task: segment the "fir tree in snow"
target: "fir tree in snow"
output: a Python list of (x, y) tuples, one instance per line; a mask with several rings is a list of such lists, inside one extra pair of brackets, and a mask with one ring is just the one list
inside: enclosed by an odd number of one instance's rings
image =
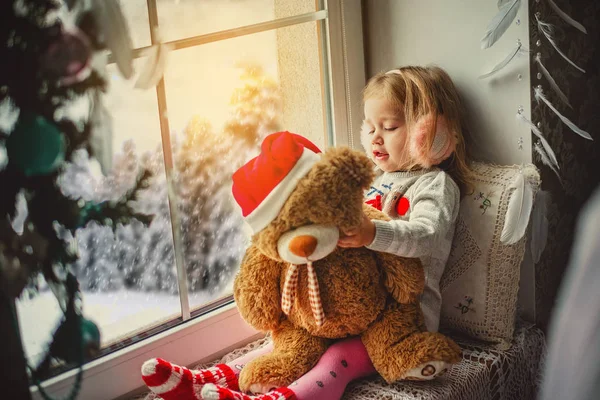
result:
[[(231, 117), (220, 132), (215, 132), (207, 121), (198, 116), (192, 117), (179, 140), (174, 136), (172, 147), (176, 163), (172, 184), (177, 216), (180, 220), (185, 270), (190, 291), (205, 291), (217, 295), (229, 284), (245, 250), (248, 238), (241, 215), (234, 204), (231, 194), (231, 176), (236, 169), (258, 152), (258, 146), (264, 136), (278, 129), (277, 119), (279, 103), (278, 89), (275, 83), (266, 77), (258, 66), (243, 70), (242, 87), (233, 94)], [(64, 175), (63, 190), (73, 196), (86, 196), (88, 200), (104, 201), (119, 197), (131, 186), (140, 170), (148, 170), (153, 175), (148, 184), (131, 207), (137, 211), (155, 216), (150, 226), (134, 223), (116, 226), (116, 240), (112, 243), (111, 231), (94, 224), (77, 230), (77, 239), (81, 256), (76, 266), (81, 283), (86, 290), (110, 290), (122, 288), (178, 293), (171, 221), (162, 150), (144, 154), (139, 160), (132, 142), (125, 142), (123, 152), (115, 157), (113, 170), (107, 177), (95, 176), (84, 153), (78, 154)], [(103, 243), (111, 251), (97, 252), (94, 247), (96, 243)], [(87, 188), (87, 194), (81, 193), (81, 188)]]
[(235, 206), (231, 193), (231, 178), (234, 171), (250, 158), (257, 154), (263, 137), (279, 129), (280, 97), (277, 84), (266, 76), (260, 66), (246, 66), (241, 73), (242, 86), (234, 91), (231, 97), (231, 115), (220, 132), (216, 132), (207, 121), (198, 116), (192, 117), (183, 133), (183, 143), (174, 156), (177, 171), (176, 184), (181, 220), (181, 227), (188, 282), (192, 290), (204, 288), (217, 292), (227, 285), (238, 266), (247, 244), (248, 237), (241, 215)]
[(63, 192), (74, 197), (80, 197), (98, 202), (113, 201), (123, 195), (132, 184), (141, 171), (148, 171), (151, 177), (136, 199), (129, 205), (138, 212), (154, 216), (153, 221), (148, 225), (133, 221), (129, 224), (117, 224), (114, 230), (94, 224), (90, 224), (77, 230), (76, 235), (80, 257), (75, 264), (75, 269), (83, 289), (91, 291), (104, 291), (125, 288), (139, 290), (155, 290), (177, 294), (177, 284), (170, 219), (164, 170), (162, 162), (162, 153), (158, 151), (146, 155), (139, 161), (133, 142), (128, 141), (123, 144), (123, 152), (115, 156), (113, 169), (106, 177), (93, 170), (92, 165), (85, 152), (79, 152), (75, 158), (75, 162), (67, 166), (60, 182)]

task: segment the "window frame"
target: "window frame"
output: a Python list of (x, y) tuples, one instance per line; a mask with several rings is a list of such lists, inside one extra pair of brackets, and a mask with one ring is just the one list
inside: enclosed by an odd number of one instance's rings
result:
[[(221, 302), (222, 306), (198, 316), (196, 312), (190, 314), (185, 275), (178, 269), (183, 268), (182, 260), (176, 259), (182, 307), (182, 323), (157, 334), (87, 363), (83, 367), (83, 379), (78, 398), (87, 399), (107, 399), (124, 398), (134, 392), (144, 388), (140, 368), (144, 361), (154, 357), (160, 357), (185, 365), (211, 360), (265, 335), (246, 324), (238, 311), (232, 296)], [(330, 98), (323, 101), (329, 139), (335, 146), (347, 146), (360, 150), (360, 128), (362, 117), (362, 107), (360, 93), (365, 83), (365, 58), (363, 42), (362, 5), (360, 0), (316, 0), (322, 10), (310, 14), (325, 13), (325, 19), (309, 18), (309, 14), (272, 20), (267, 22), (172, 42), (176, 49), (311, 21), (317, 21), (319, 31), (323, 29), (321, 59), (323, 85), (327, 88)], [(157, 88), (157, 95), (167, 178), (173, 167), (168, 122), (164, 117), (166, 109), (165, 82), (161, 80)], [(54, 397), (64, 397), (71, 391), (78, 371), (73, 369), (41, 383), (44, 391)], [(155, 0), (147, 0), (150, 26), (158, 24)], [(43, 399), (37, 387), (31, 386), (32, 399)], [(177, 233), (178, 225), (173, 222), (174, 243), (178, 247)], [(151, 28), (152, 45), (158, 40)], [(134, 55), (139, 56), (146, 48), (134, 50)], [(181, 250), (175, 246), (176, 257), (181, 257)], [(210, 347), (204, 346), (205, 343), (211, 343)]]

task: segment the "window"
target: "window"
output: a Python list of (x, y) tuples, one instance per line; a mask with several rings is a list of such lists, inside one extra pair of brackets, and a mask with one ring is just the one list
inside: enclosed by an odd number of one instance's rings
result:
[[(135, 71), (142, 70), (151, 46), (161, 40), (172, 48), (163, 78), (156, 88), (143, 91), (134, 87), (136, 77), (124, 81), (113, 64), (108, 66), (110, 88), (104, 102), (114, 123), (112, 133), (102, 147), (101, 166), (90, 165), (82, 153), (80, 167), (69, 176), (71, 190), (83, 190), (90, 196), (117, 196), (124, 191), (142, 165), (155, 172), (150, 186), (139, 199), (137, 208), (156, 216), (149, 227), (136, 223), (117, 227), (114, 237), (110, 228), (92, 224), (80, 230), (76, 236), (81, 257), (75, 268), (82, 289), (84, 315), (98, 324), (102, 334), (102, 351), (98, 358), (86, 364), (81, 398), (114, 398), (142, 385), (138, 367), (149, 357), (163, 357), (185, 364), (215, 355), (258, 335), (242, 321), (232, 300), (231, 285), (245, 247), (247, 235), (242, 222), (231, 203), (228, 180), (234, 170), (258, 151), (261, 135), (283, 129), (305, 135), (322, 148), (335, 144), (356, 146), (360, 116), (360, 90), (365, 82), (361, 29), (346, 30), (346, 26), (361, 26), (360, 1), (268, 0), (121, 0), (136, 50)], [(61, 314), (51, 291), (46, 290), (30, 300), (20, 300), (17, 305), (25, 349), (31, 364), (36, 362)], [(66, 395), (74, 382), (75, 371), (68, 371), (49, 380), (44, 385), (52, 395)], [(103, 178), (97, 170), (111, 166), (110, 178)]]

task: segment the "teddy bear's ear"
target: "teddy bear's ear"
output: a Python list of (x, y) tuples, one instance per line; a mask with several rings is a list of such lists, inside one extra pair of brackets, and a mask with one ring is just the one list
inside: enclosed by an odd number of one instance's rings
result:
[(331, 148), (326, 150), (321, 161), (326, 163), (333, 167), (340, 176), (345, 179), (350, 179), (357, 183), (362, 188), (367, 190), (374, 178), (373, 164), (364, 153), (344, 147)]

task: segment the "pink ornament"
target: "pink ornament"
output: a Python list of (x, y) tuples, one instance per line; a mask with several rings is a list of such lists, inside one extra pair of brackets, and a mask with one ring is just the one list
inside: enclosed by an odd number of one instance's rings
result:
[(50, 79), (57, 80), (60, 85), (65, 86), (71, 85), (80, 82), (89, 77), (91, 70), (90, 62), (91, 50), (90, 44), (88, 38), (79, 30), (65, 32), (54, 42), (50, 45), (40, 60), (43, 73)]

